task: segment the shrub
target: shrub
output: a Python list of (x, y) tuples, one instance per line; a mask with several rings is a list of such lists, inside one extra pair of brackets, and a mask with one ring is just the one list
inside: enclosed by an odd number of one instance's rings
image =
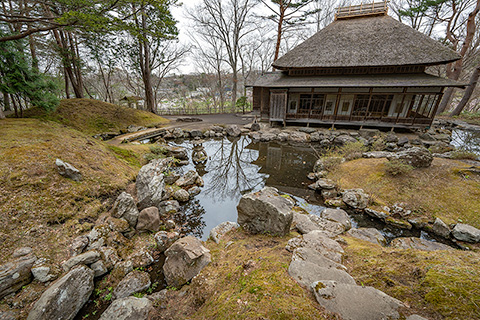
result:
[(386, 145), (384, 140), (381, 137), (380, 139), (376, 139), (372, 144), (371, 147), (371, 151), (382, 151), (386, 149)]
[(402, 175), (407, 173), (414, 169), (411, 165), (409, 165), (398, 159), (393, 159), (395, 160), (391, 160), (386, 163), (385, 164), (385, 170), (387, 174), (393, 176)]
[(332, 151), (327, 151), (327, 153), (323, 156), (321, 158), (323, 170), (330, 171), (334, 170), (339, 165), (344, 161), (343, 155), (338, 152)]
[(166, 148), (162, 146), (156, 145), (152, 145), (154, 146), (150, 146), (150, 149), (151, 153), (158, 155), (165, 155), (167, 152)]
[(339, 152), (344, 156), (346, 160), (352, 160), (356, 159), (361, 158), (363, 153), (367, 151), (367, 148), (362, 142), (358, 141), (356, 142), (349, 142), (339, 148)]

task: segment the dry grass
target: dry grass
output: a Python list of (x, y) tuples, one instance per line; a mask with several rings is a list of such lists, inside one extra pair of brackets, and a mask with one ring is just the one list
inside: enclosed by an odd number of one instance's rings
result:
[[(117, 193), (124, 189), (128, 182), (134, 179), (137, 170), (132, 168), (127, 161), (120, 159), (102, 143), (79, 132), (56, 123), (34, 119), (8, 119), (0, 123), (0, 135), (1, 139), (0, 150), (0, 233), (0, 255), (7, 260), (15, 248), (22, 246), (32, 246), (38, 255), (61, 261), (65, 256), (70, 239), (80, 233), (88, 230), (99, 214), (107, 210)], [(82, 182), (75, 182), (59, 175), (54, 162), (57, 157), (77, 167), (82, 173), (84, 178)], [(135, 157), (130, 153), (130, 161)]]
[(403, 250), (387, 248), (350, 237), (344, 237), (347, 241), (345, 263), (351, 275), (361, 284), (375, 287), (404, 302), (411, 307), (412, 311), (422, 315), (429, 319), (480, 319), (480, 271), (478, 267), (480, 260), (480, 254), (476, 252), (462, 251), (458, 250), (450, 251), (437, 251), (431, 252), (415, 250)]
[(397, 202), (403, 202), (408, 204), (416, 215), (426, 216), (432, 219), (437, 216), (448, 223), (453, 223), (459, 220), (480, 228), (480, 176), (472, 174), (468, 176), (460, 174), (461, 169), (469, 166), (459, 161), (435, 158), (431, 167), (413, 170), (403, 175), (393, 177), (385, 173), (385, 159), (360, 159), (343, 163), (335, 171), (331, 172), (329, 177), (336, 181), (343, 189), (356, 188), (362, 188), (368, 193), (372, 195), (377, 205), (392, 205)]
[[(167, 309), (158, 309), (154, 319), (328, 319), (336, 319), (336, 317), (321, 309), (314, 300), (313, 296), (303, 289), (288, 275), (287, 270), (292, 255), (284, 249), (289, 237), (279, 238), (262, 235), (250, 236), (239, 230), (229, 234), (219, 245), (209, 241), (206, 246), (211, 250), (212, 262), (189, 286), (185, 286), (180, 292), (170, 290)], [(225, 249), (227, 241), (234, 242)], [(180, 293), (189, 290), (185, 295)]]
[(134, 109), (90, 99), (67, 99), (61, 101), (59, 106), (54, 112), (46, 113), (39, 109), (30, 110), (25, 112), (25, 117), (37, 118), (54, 121), (76, 129), (86, 134), (92, 135), (110, 131), (117, 132), (125, 129), (132, 124), (149, 127), (168, 122), (168, 120), (149, 112)]

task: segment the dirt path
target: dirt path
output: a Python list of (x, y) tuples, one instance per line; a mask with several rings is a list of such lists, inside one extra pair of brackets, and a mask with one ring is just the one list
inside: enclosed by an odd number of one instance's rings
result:
[[(215, 114), (211, 115), (178, 116), (162, 116), (171, 121), (160, 128), (166, 129), (179, 128), (191, 130), (195, 129), (202, 130), (206, 129), (216, 124), (221, 125), (231, 125), (235, 124), (241, 126), (252, 122), (255, 117), (251, 114)], [(124, 139), (134, 137), (138, 135), (141, 135), (158, 130), (159, 128), (149, 128), (151, 129), (143, 130), (138, 132), (130, 133), (118, 136), (106, 142), (112, 145), (119, 145)], [(193, 122), (177, 121), (177, 119), (181, 119), (190, 118), (201, 119), (202, 121)]]

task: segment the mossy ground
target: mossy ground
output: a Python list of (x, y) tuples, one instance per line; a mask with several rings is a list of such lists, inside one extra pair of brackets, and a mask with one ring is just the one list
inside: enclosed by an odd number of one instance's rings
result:
[(384, 247), (350, 237), (344, 237), (348, 244), (345, 248), (345, 263), (350, 274), (356, 279), (357, 283), (375, 287), (396, 298), (406, 303), (414, 312), (422, 315), (429, 319), (480, 319), (480, 271), (478, 267), (480, 260), (480, 253), (459, 250), (439, 251), (402, 250)]
[[(131, 151), (127, 152), (127, 156), (122, 156), (123, 148), (113, 151), (102, 142), (96, 140), (75, 130), (54, 122), (35, 119), (7, 119), (0, 123), (0, 135), (2, 142), (0, 146), (0, 233), (1, 231), (0, 255), (7, 259), (16, 247), (31, 246), (38, 255), (60, 261), (66, 257), (67, 247), (71, 238), (88, 230), (99, 215), (107, 210), (118, 193), (125, 188), (128, 182), (134, 179), (142, 158)], [(83, 181), (75, 182), (59, 175), (55, 163), (56, 158), (66, 161), (80, 170), (83, 175)]]
[(329, 314), (320, 308), (310, 293), (302, 288), (288, 275), (287, 271), (292, 254), (285, 250), (286, 243), (293, 235), (281, 238), (262, 235), (249, 235), (240, 230), (228, 234), (218, 245), (211, 241), (207, 241), (207, 246), (211, 251), (212, 261), (190, 285), (183, 287), (180, 291), (170, 290), (168, 294), (169, 300), (166, 309), (158, 309), (153, 319), (328, 319), (337, 319), (335, 315)]
[(406, 203), (415, 216), (424, 216), (432, 219), (437, 216), (447, 223), (454, 223), (461, 221), (480, 228), (480, 177), (474, 174), (468, 175), (462, 174), (461, 170), (471, 166), (460, 161), (435, 158), (431, 167), (416, 169), (402, 175), (392, 176), (386, 174), (385, 168), (386, 159), (367, 159), (363, 158), (343, 163), (330, 173), (329, 177), (338, 183), (343, 189), (356, 188), (362, 188), (373, 197), (376, 206), (391, 205), (400, 202)]
[(24, 117), (36, 118), (54, 121), (76, 129), (86, 134), (91, 135), (107, 132), (118, 132), (125, 129), (130, 125), (134, 124), (140, 126), (151, 127), (168, 122), (166, 119), (146, 111), (138, 110), (95, 100), (87, 99), (66, 99), (61, 101), (57, 109), (53, 112), (47, 113), (39, 109), (35, 109), (29, 110), (24, 113)]

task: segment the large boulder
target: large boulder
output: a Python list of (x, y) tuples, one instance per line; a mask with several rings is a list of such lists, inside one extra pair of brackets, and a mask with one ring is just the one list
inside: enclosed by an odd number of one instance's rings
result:
[(439, 218), (436, 218), (433, 224), (432, 229), (433, 232), (438, 235), (445, 238), (449, 238), (451, 233), (451, 231), (448, 225)]
[(342, 262), (342, 258), (344, 251), (338, 242), (330, 238), (328, 233), (323, 231), (315, 230), (303, 235), (298, 246), (299, 247), (309, 248), (315, 250), (331, 260), (340, 263)]
[(243, 195), (237, 207), (238, 215), (237, 223), (246, 230), (254, 234), (262, 233), (266, 233), (277, 236), (283, 236), (289, 233), (290, 228), (293, 217), (293, 202), (289, 199), (283, 197), (279, 195), (276, 188), (266, 187), (257, 192)]
[(166, 145), (165, 146), (161, 146), (166, 149), (166, 155), (170, 157), (173, 157), (180, 160), (188, 160), (188, 154), (186, 148), (182, 147)]
[(82, 180), (82, 175), (79, 170), (70, 164), (59, 159), (56, 159), (55, 163), (57, 167), (59, 174), (65, 177), (78, 182)]
[(304, 132), (292, 131), (294, 132), (291, 132), (288, 138), (289, 141), (296, 143), (307, 143), (309, 140), (309, 135)]
[(292, 261), (304, 261), (312, 263), (320, 267), (325, 268), (332, 268), (340, 270), (346, 270), (345, 266), (326, 257), (322, 254), (311, 248), (301, 247), (295, 249), (292, 254)]
[(321, 212), (321, 217), (330, 221), (332, 221), (340, 224), (344, 226), (345, 230), (349, 230), (351, 228), (351, 224), (350, 219), (346, 211), (345, 211), (341, 209), (336, 209), (326, 208), (325, 210)]
[(123, 191), (117, 198), (112, 209), (112, 216), (115, 218), (124, 218), (128, 222), (130, 226), (134, 228), (136, 225), (139, 213), (136, 205), (135, 201), (131, 195)]
[(28, 255), (20, 257), (14, 261), (4, 264), (0, 266), (0, 299), (7, 295), (15, 292), (21, 288), (25, 285), (31, 282), (32, 276), (31, 269), (37, 259), (33, 254), (28, 254)]
[(397, 159), (402, 161), (416, 168), (429, 167), (433, 161), (433, 157), (431, 153), (428, 149), (420, 147), (413, 147), (406, 150), (395, 153), (388, 157), (388, 160), (392, 160)]
[(462, 241), (474, 243), (480, 242), (480, 230), (472, 226), (465, 224), (459, 223), (457, 224), (456, 224), (452, 231), (452, 236), (456, 239)]
[(156, 232), (159, 230), (160, 226), (160, 218), (159, 211), (157, 207), (150, 207), (143, 209), (139, 214), (136, 229), (140, 231), (147, 231)]
[(170, 286), (179, 287), (191, 280), (194, 277), (205, 267), (211, 262), (211, 256), (208, 249), (203, 246), (200, 240), (192, 236), (188, 236), (178, 240), (165, 251), (166, 259), (163, 268), (166, 282)]
[(138, 198), (140, 208), (144, 208), (150, 206), (157, 206), (161, 202), (165, 185), (164, 177), (163, 173), (169, 166), (173, 164), (173, 158), (167, 158), (165, 159), (156, 159), (141, 168), (137, 176), (136, 183), (137, 196)]
[(362, 210), (366, 208), (369, 202), (369, 196), (361, 189), (350, 189), (344, 191), (343, 194), (342, 198), (344, 203), (353, 208), (356, 209)]
[(400, 319), (399, 309), (404, 306), (401, 302), (372, 287), (364, 286), (358, 286), (354, 284), (348, 284), (335, 281), (323, 281), (314, 282), (311, 286), (314, 292), (315, 297), (319, 304), (326, 309), (332, 312), (338, 313), (343, 319), (354, 320), (375, 320), (396, 319)]
[(203, 182), (201, 178), (195, 170), (190, 170), (176, 181), (175, 185), (179, 187), (185, 187), (193, 185), (201, 185)]
[(148, 273), (137, 270), (133, 270), (124, 278), (120, 282), (117, 286), (113, 291), (113, 298), (118, 299), (127, 297), (135, 293), (143, 291), (149, 288), (151, 284), (150, 276)]
[(29, 314), (27, 320), (73, 319), (88, 299), (94, 288), (94, 271), (83, 265), (73, 269), (64, 276), (56, 281), (42, 295), (39, 300), (37, 300)]
[(149, 312), (153, 309), (153, 304), (150, 300), (146, 298), (126, 297), (126, 298), (114, 300), (111, 305), (104, 311), (99, 319), (102, 320), (147, 320)]

